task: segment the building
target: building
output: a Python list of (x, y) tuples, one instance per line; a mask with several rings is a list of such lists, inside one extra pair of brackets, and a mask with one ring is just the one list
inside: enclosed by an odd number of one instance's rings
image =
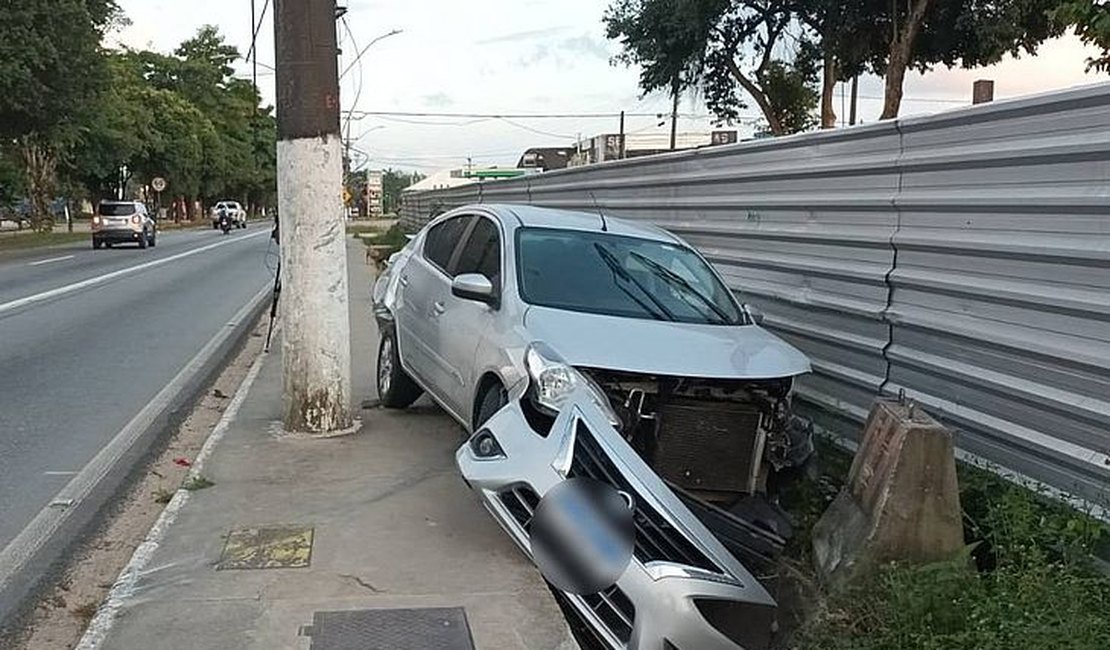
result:
[(518, 168), (531, 169), (537, 169), (543, 171), (549, 171), (566, 168), (571, 158), (576, 153), (576, 147), (536, 147), (530, 148), (523, 153), (517, 165)]
[(421, 191), (451, 188), (470, 184), (478, 181), (476, 179), (468, 176), (465, 168), (455, 168), (442, 170), (432, 173), (428, 176), (420, 181), (404, 189), (401, 194)]
[[(603, 134), (584, 140), (578, 145), (569, 160), (567, 166), (578, 166), (625, 158), (631, 158), (657, 154), (671, 151), (670, 133), (634, 133), (630, 134)], [(717, 130), (710, 132), (685, 132), (676, 134), (674, 150), (679, 150), (736, 143), (739, 137), (736, 130)]]

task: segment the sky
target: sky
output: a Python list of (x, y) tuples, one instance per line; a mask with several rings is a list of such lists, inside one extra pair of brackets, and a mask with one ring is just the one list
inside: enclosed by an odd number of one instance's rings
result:
[[(340, 82), (344, 110), (416, 113), (557, 114), (603, 113), (612, 117), (560, 119), (490, 119), (418, 116), (363, 116), (350, 122), (356, 166), (433, 171), (467, 164), (513, 166), (528, 146), (572, 146), (577, 138), (618, 131), (620, 110), (627, 111), (626, 132), (667, 132), (654, 115), (671, 111), (667, 96), (641, 97), (637, 85), (638, 70), (610, 63), (620, 47), (606, 39), (601, 21), (608, 0), (341, 0), (349, 7), (345, 25), (340, 23), (341, 71), (354, 61), (355, 52), (391, 30), (402, 30), (373, 44)], [(994, 79), (996, 100), (1110, 80), (1110, 75), (1085, 74), (1085, 60), (1093, 53), (1071, 35), (1044, 44), (1036, 57), (1011, 58), (988, 68), (908, 73), (902, 115), (933, 113), (969, 104), (972, 84), (976, 79)], [(109, 36), (109, 44), (169, 52), (205, 24), (214, 24), (245, 56), (251, 41), (251, 0), (118, 0), (132, 24)], [(265, 103), (273, 103), (273, 22), (269, 6), (258, 34), (259, 84)], [(881, 109), (882, 79), (867, 76), (859, 81), (859, 116), (865, 122), (875, 121)], [(707, 131), (712, 127), (703, 102), (687, 97), (680, 106), (679, 131)], [(251, 65), (240, 59), (236, 74), (250, 79)], [(846, 118), (839, 88), (835, 109)], [(259, 15), (270, 0), (254, 0)], [(739, 126), (741, 138), (751, 133), (751, 126)]]

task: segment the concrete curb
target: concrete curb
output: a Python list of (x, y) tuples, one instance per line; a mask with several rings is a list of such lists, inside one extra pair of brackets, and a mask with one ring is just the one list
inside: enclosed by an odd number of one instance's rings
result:
[(136, 467), (149, 453), (154, 444), (187, 416), (200, 392), (218, 375), (231, 355), (241, 347), (252, 328), (269, 304), (271, 288), (268, 284), (258, 292), (100, 452), (58, 493), (49, 505), (41, 510), (26, 528), (0, 552), (0, 639), (5, 635), (30, 604), (31, 598), (60, 566), (64, 557), (87, 532), (99, 514), (134, 475)]

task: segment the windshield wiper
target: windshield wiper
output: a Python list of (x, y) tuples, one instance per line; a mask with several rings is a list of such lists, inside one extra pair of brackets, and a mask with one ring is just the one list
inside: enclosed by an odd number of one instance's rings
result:
[(680, 275), (656, 261), (638, 252), (630, 251), (629, 254), (642, 262), (659, 276), (671, 284), (684, 290), (687, 294), (695, 297), (715, 314), (722, 324), (730, 324), (733, 319), (709, 298), (701, 293)]
[(619, 284), (615, 285), (620, 289), (649, 314), (658, 320), (676, 321), (675, 315), (633, 277), (626, 270), (612, 252), (601, 244), (595, 242), (594, 246), (600, 256), (616, 277), (620, 278), (633, 285), (650, 300), (654, 308), (636, 296), (626, 286)]

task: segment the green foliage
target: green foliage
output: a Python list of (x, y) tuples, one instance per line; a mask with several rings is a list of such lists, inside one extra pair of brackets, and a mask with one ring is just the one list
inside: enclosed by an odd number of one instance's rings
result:
[(423, 179), (424, 175), (419, 172), (407, 172), (390, 168), (383, 171), (382, 179), (383, 207), (384, 214), (396, 214), (400, 207), (401, 191)]
[(128, 50), (106, 53), (110, 79), (80, 137), (69, 170), (94, 197), (114, 195), (120, 185), (119, 169), (126, 167), (134, 185), (145, 186), (155, 177), (168, 178), (171, 195), (193, 198), (236, 198), (249, 205), (272, 204), (276, 191), (276, 122), (270, 108), (258, 108), (259, 98), (251, 83), (231, 76), (231, 63), (238, 56), (213, 27), (203, 27), (196, 36), (182, 44), (173, 55)]
[(1061, 504), (975, 468), (960, 467), (961, 500), (965, 513), (967, 539), (972, 541), (964, 555), (947, 562), (924, 566), (887, 565), (871, 578), (827, 599), (811, 623), (803, 627), (792, 641), (791, 647), (821, 650), (894, 650), (904, 648), (935, 650), (1035, 650), (1046, 649), (1102, 650), (1110, 645), (1110, 578), (1093, 570), (1089, 563), (1092, 553), (1108, 536), (1103, 524)]
[(1094, 46), (1101, 50), (1100, 54), (1088, 59), (1088, 71), (1093, 70), (1110, 73), (1110, 4), (1102, 0), (1069, 0), (1062, 3), (1052, 13), (1052, 19), (1061, 27), (1074, 27), (1074, 32), (1085, 44)]

